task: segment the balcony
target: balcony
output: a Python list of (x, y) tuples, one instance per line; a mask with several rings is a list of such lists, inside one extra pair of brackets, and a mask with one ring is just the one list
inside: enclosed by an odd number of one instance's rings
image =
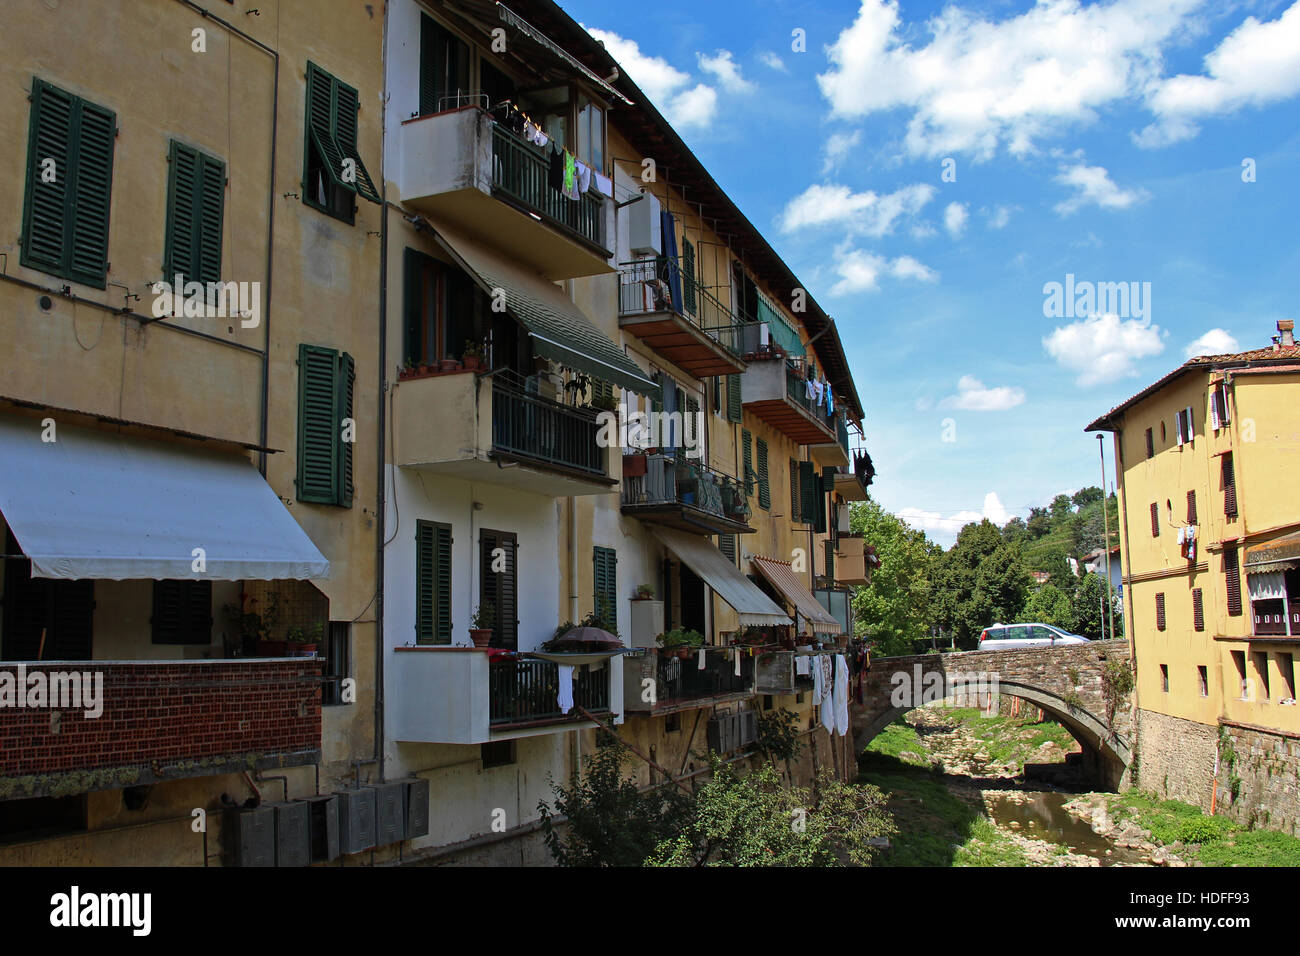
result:
[(819, 405), (807, 395), (806, 382), (800, 367), (796, 362), (773, 355), (751, 362), (742, 376), (742, 403), (745, 409), (801, 445), (820, 446), (839, 442), (833, 416), (826, 415), (824, 403)]
[[(558, 706), (559, 674), (557, 663), (521, 655), (492, 660), (484, 649), (455, 647), (408, 646), (395, 648), (395, 659), (387, 673), (388, 721), (393, 739), (403, 742), (461, 744), (477, 744), (592, 727), (592, 723), (575, 710), (565, 715)], [(599, 717), (611, 713), (610, 702), (621, 698), (622, 670), (615, 657), (599, 665), (578, 665), (573, 676), (574, 704)]]
[[(703, 670), (698, 668), (698, 651), (693, 649), (684, 660), (672, 651), (661, 648), (652, 648), (624, 655), (624, 713), (651, 716), (704, 707), (750, 697), (754, 695), (754, 658), (750, 656), (747, 649), (739, 649), (741, 664), (740, 675), (735, 674), (735, 661), (727, 659), (723, 647), (706, 647), (706, 665)], [(642, 690), (645, 680), (654, 680), (655, 693), (653, 700), (646, 702)]]
[(682, 271), (677, 260), (665, 258), (619, 263), (619, 304), (620, 326), (688, 374), (700, 378), (739, 373), (747, 367), (741, 357), (743, 328), (732, 312), (710, 293), (698, 285), (694, 277)]
[(595, 410), (564, 405), (527, 391), (522, 380), (504, 371), (489, 375), (462, 371), (401, 379), (394, 388), (394, 465), (511, 487), (553, 497), (609, 493), (619, 481), (621, 458), (598, 442), (600, 427)]
[(591, 188), (575, 202), (548, 185), (549, 158), (542, 150), (494, 122), (491, 116), (475, 106), (408, 119), (401, 126), (395, 177), (402, 203), (460, 227), (464, 232), (491, 245), (526, 268), (553, 281), (612, 272), (606, 238), (611, 234), (612, 204)]
[(743, 489), (737, 481), (684, 456), (667, 454), (638, 454), (624, 456), (621, 506), (623, 514), (699, 534), (746, 534), (755, 530), (747, 524), (749, 508)]
[(28, 678), (37, 673), (80, 676), (83, 682), (103, 683), (96, 698), (103, 709), (97, 718), (86, 715), (89, 707), (0, 708), (0, 799), (72, 794), (183, 778), (318, 763), (321, 755), (321, 661), (309, 658), (172, 661), (3, 662), (0, 670), (13, 673), (24, 667)]
[(871, 580), (871, 571), (879, 563), (873, 549), (869, 549), (860, 535), (840, 534), (836, 543), (834, 575), (836, 583), (843, 585), (869, 585)]
[(836, 441), (811, 446), (809, 450), (815, 460), (822, 466), (842, 467), (850, 464), (849, 444), (847, 422), (842, 414), (835, 414), (833, 419), (836, 436)]

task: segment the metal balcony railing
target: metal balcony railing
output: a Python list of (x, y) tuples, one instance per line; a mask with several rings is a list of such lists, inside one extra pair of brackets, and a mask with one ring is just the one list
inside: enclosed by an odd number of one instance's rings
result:
[[(578, 716), (577, 710), (567, 715), (561, 711), (558, 704), (559, 682), (558, 664), (550, 661), (530, 659), (508, 659), (489, 663), (489, 724), (516, 724)], [(609, 686), (611, 662), (607, 662), (600, 670), (590, 670), (588, 666), (576, 667), (573, 676), (573, 696), (575, 705), (593, 713), (609, 711)]]
[(528, 392), (499, 372), (493, 381), (492, 438), (494, 449), (585, 472), (597, 476), (606, 476), (606, 450), (598, 444), (599, 424), (594, 410), (566, 406)]
[(658, 649), (657, 677), (664, 691), (659, 698), (674, 700), (712, 697), (752, 691), (754, 684), (754, 660), (749, 654), (741, 652), (741, 674), (735, 674), (735, 660), (727, 660), (725, 654), (719, 651), (706, 652), (706, 667), (699, 670), (697, 659), (698, 650), (692, 649), (690, 654), (684, 661), (668, 649)]
[(596, 191), (590, 189), (576, 200), (570, 199), (549, 186), (549, 157), (545, 152), (499, 124), (493, 124), (493, 187), (527, 209), (541, 216), (552, 225), (560, 227), (598, 247), (604, 248), (603, 221), (603, 200)]
[[(737, 358), (742, 353), (748, 327), (711, 293), (701, 286), (695, 276), (682, 269), (679, 258), (659, 257), (657, 258), (619, 263), (620, 284), (619, 311), (620, 317), (658, 312), (673, 312), (715, 341)], [(680, 298), (676, 300), (672, 291), (674, 283), (680, 283)], [(757, 336), (756, 326), (750, 337)]]
[(683, 455), (663, 454), (646, 455), (645, 475), (625, 476), (622, 485), (622, 505), (650, 505), (679, 504), (692, 506), (712, 515), (735, 521), (746, 521), (749, 511), (745, 495), (737, 479), (713, 470)]

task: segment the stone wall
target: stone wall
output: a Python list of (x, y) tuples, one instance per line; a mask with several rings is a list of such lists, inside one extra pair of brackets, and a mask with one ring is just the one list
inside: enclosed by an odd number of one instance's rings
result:
[(1227, 760), (1221, 759), (1220, 780), (1220, 804), (1233, 819), (1248, 826), (1278, 830), (1300, 837), (1300, 736), (1243, 724), (1223, 722), (1222, 727), (1232, 749)]
[(1137, 766), (1132, 784), (1139, 789), (1154, 793), (1163, 799), (1176, 799), (1199, 806), (1208, 811), (1211, 798), (1217, 727), (1147, 710), (1138, 710)]

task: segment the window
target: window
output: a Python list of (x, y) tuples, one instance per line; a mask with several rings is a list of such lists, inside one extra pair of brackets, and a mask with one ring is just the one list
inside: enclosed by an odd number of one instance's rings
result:
[(468, 45), (429, 16), (421, 14), (419, 111), (422, 116), (462, 106), (461, 97), (470, 92), (470, 51)]
[(517, 582), (517, 536), (513, 533), (484, 529), (480, 535), (480, 609), (491, 606), (493, 620), (491, 646), (512, 649), (517, 648), (518, 626)]
[[(578, 96), (576, 157), (594, 169), (603, 173), (604, 167), (605, 139), (604, 108), (585, 95)], [(693, 290), (687, 294), (687, 301), (690, 311), (694, 310), (694, 295)], [(690, 243), (685, 243), (684, 247), (689, 247)]]
[(1202, 591), (1200, 588), (1192, 589), (1193, 618), (1194, 628), (1197, 632), (1204, 631), (1204, 617)]
[(1176, 414), (1176, 424), (1177, 442), (1179, 446), (1192, 441), (1194, 437), (1193, 412), (1192, 407), (1188, 406)]
[[(92, 640), (94, 603), (94, 581), (33, 578), (29, 559), (10, 557), (3, 560), (4, 570), (3, 631), (0, 658), (11, 661), (34, 660), (92, 660)], [(18, 555), (22, 553), (15, 536), (7, 531), (6, 555)]]
[(1251, 657), (1253, 665), (1255, 679), (1261, 690), (1260, 700), (1269, 700), (1271, 691), (1269, 674), (1268, 657), (1267, 652), (1252, 652)]
[(1207, 668), (1204, 666), (1198, 666), (1198, 683), (1200, 696), (1205, 697), (1209, 697)]
[(164, 256), (164, 280), (171, 282), (178, 274), (183, 282), (194, 281), (205, 284), (220, 281), (222, 260), (222, 231), (226, 178), (225, 164), (220, 160), (173, 140), (170, 149), (167, 223)]
[(21, 265), (103, 290), (106, 285), (110, 203), (116, 126), (115, 113), (35, 78), (32, 83), (27, 162), (27, 178), (23, 216)]
[(1168, 666), (1164, 664), (1160, 664), (1161, 682), (1161, 686), (1162, 692), (1167, 693), (1169, 692), (1169, 677)]
[(1145, 429), (1145, 436), (1146, 456), (1148, 460), (1154, 457), (1154, 447), (1153, 432), (1151, 428)]
[(1224, 492), (1224, 511), (1225, 517), (1232, 518), (1237, 517), (1238, 511), (1234, 467), (1231, 453), (1222, 456), (1222, 484)]
[(696, 281), (695, 246), (687, 239), (683, 238), (682, 247), (682, 287), (685, 310), (692, 315), (696, 314)]
[(1159, 515), (1158, 504), (1153, 502), (1150, 505), (1151, 531), (1153, 538), (1159, 536)]
[(664, 729), (666, 733), (681, 732), (681, 712), (676, 712), (665, 716), (665, 725)]
[(1230, 423), (1226, 394), (1226, 388), (1224, 382), (1219, 382), (1212, 385), (1209, 405), (1210, 409), (1211, 425), (1216, 430)]
[(723, 386), (724, 380), (722, 376), (715, 376), (712, 380), (712, 410), (715, 415), (719, 417), (723, 415), (725, 410), (724, 388)]
[(746, 496), (753, 494), (755, 485), (755, 474), (752, 462), (752, 434), (747, 430), (742, 430), (743, 476)]
[(343, 700), (343, 681), (349, 677), (350, 665), (350, 624), (346, 622), (333, 621), (328, 623), (328, 629), (324, 651), (322, 697), (322, 704), (328, 707), (351, 702)]
[(759, 505), (765, 510), (770, 510), (771, 502), (768, 461), (768, 443), (760, 437), (757, 441), (757, 469)]
[(617, 557), (615, 549), (600, 547), (593, 547), (594, 585), (593, 610), (607, 625), (606, 630), (617, 631)]
[(212, 642), (212, 582), (208, 580), (154, 580), (153, 585), (151, 627), (153, 644), (192, 645), (206, 645)]
[(1281, 700), (1294, 703), (1296, 696), (1295, 674), (1294, 667), (1294, 655), (1289, 652), (1279, 652), (1276, 656), (1279, 672), (1283, 687)]
[(452, 641), (451, 587), (452, 577), (452, 527), (447, 524), (416, 520), (416, 643), (424, 645), (449, 645)]
[(816, 467), (812, 461), (800, 462), (800, 490), (801, 494), (800, 515), (802, 522), (814, 525), (815, 531), (824, 521), (824, 515), (821, 516), (822, 522), (819, 522), (819, 509), (823, 504), (820, 498), (821, 489)]
[(683, 421), (683, 438), (686, 447), (703, 449), (701, 433), (700, 399), (691, 393), (685, 393), (685, 407)]
[(1163, 631), (1166, 629), (1165, 603), (1165, 595), (1162, 591), (1155, 595), (1156, 617), (1156, 625), (1158, 630)]
[(1238, 560), (1237, 546), (1233, 545), (1224, 545), (1224, 556), (1225, 580), (1227, 595), (1227, 607), (1229, 616), (1240, 616), (1242, 611), (1240, 570)]
[(742, 401), (741, 380), (739, 375), (727, 375), (727, 420), (739, 424), (742, 420)]
[(802, 509), (799, 480), (800, 476), (800, 463), (794, 459), (789, 459), (791, 502), (791, 509), (790, 513), (792, 522), (801, 520)]
[(1187, 524), (1194, 525), (1198, 523), (1198, 516), (1196, 498), (1196, 494), (1194, 490), (1187, 491)]
[(306, 79), (307, 94), (303, 197), (304, 203), (342, 221), (353, 223), (355, 209), (352, 196), (357, 195), (375, 203), (383, 202), (359, 156), (357, 145), (357, 115), (359, 104), (357, 91), (309, 62)]
[(481, 744), (481, 761), (483, 769), (512, 765), (516, 762), (516, 740), (506, 740)]
[(1230, 655), (1234, 666), (1239, 699), (1246, 700), (1250, 699), (1250, 685), (1246, 673), (1244, 651), (1231, 651)]
[(404, 254), (404, 361), (408, 366), (433, 365), (444, 359), (458, 359), (463, 355), (467, 343), (480, 343), (486, 339), (486, 326), (490, 312), (485, 293), (462, 271), (448, 267), (432, 257), (408, 246)]
[(720, 551), (733, 566), (737, 561), (736, 546), (738, 537), (734, 534), (723, 534), (718, 536), (718, 546)]
[(297, 496), (299, 501), (350, 507), (353, 496), (353, 450), (355, 430), (352, 414), (355, 385), (355, 368), (351, 355), (336, 350), (303, 344), (299, 351), (299, 416), (298, 427)]

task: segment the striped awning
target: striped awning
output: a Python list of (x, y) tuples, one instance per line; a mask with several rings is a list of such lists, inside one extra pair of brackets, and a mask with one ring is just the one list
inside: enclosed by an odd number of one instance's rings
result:
[(1300, 568), (1300, 531), (1248, 547), (1245, 552), (1243, 570), (1250, 574), (1276, 573)]
[(762, 556), (754, 556), (751, 560), (764, 578), (796, 608), (800, 625), (807, 625), (814, 633), (839, 634), (842, 630), (840, 622), (826, 610), (793, 570), (791, 563)]
[(778, 626), (791, 624), (790, 618), (756, 585), (751, 581), (705, 537), (670, 528), (654, 526), (652, 530), (656, 537), (737, 612), (739, 624), (750, 626)]

